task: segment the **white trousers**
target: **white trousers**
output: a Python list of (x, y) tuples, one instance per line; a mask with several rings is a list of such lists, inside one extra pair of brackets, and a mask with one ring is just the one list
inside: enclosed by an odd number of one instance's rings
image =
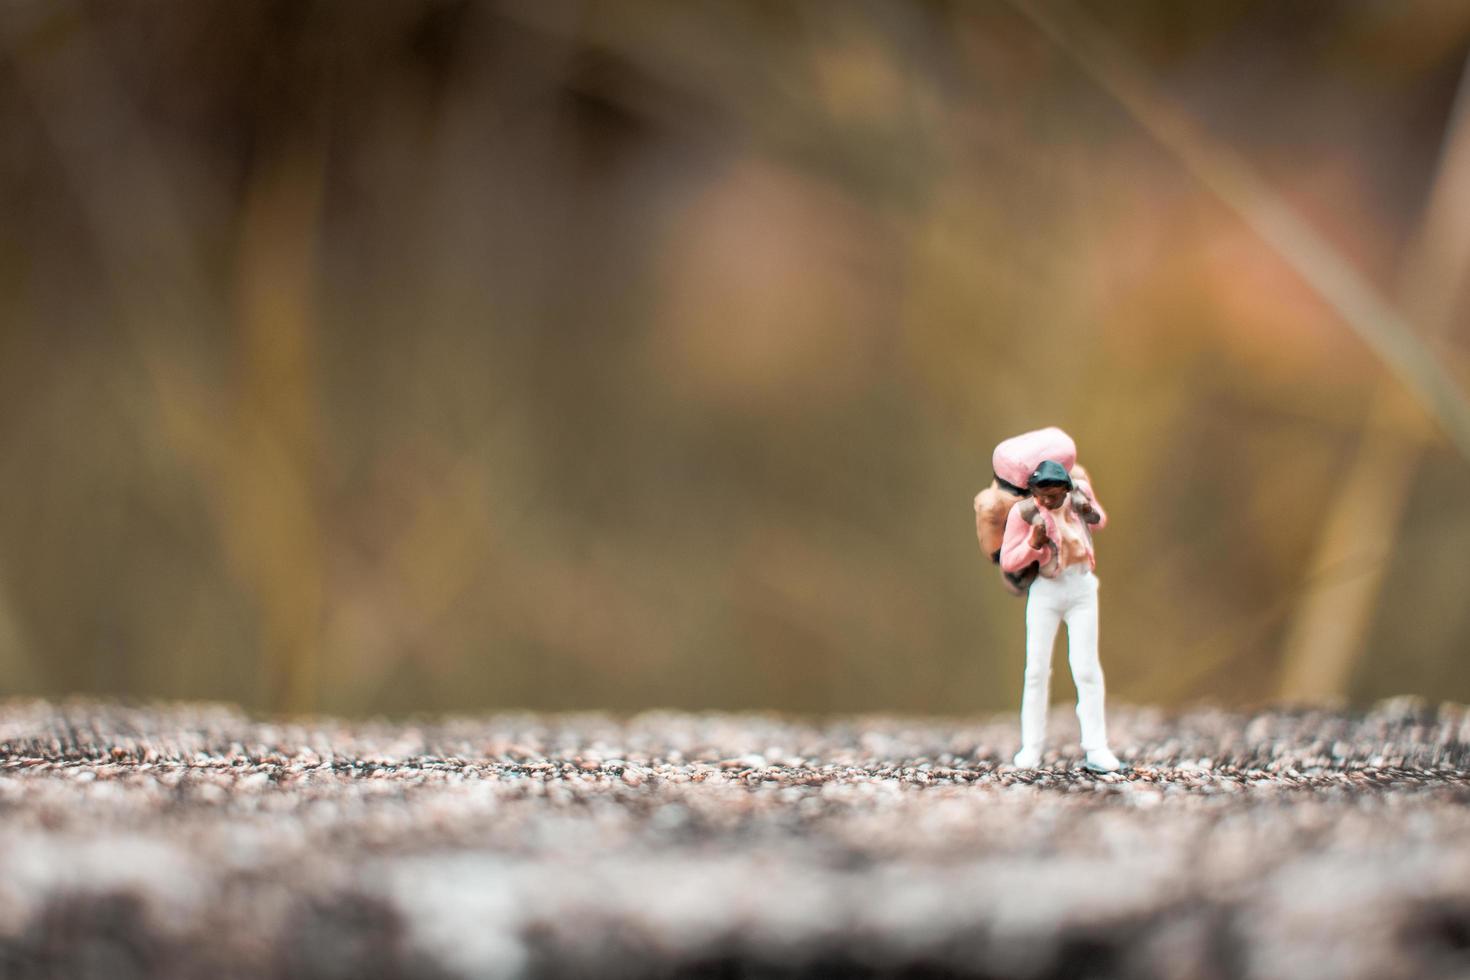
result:
[(1068, 567), (1055, 579), (1037, 577), (1030, 587), (1026, 612), (1027, 634), (1026, 665), (1021, 713), (1022, 749), (1044, 747), (1053, 646), (1060, 622), (1067, 623), (1069, 662), (1078, 694), (1077, 712), (1081, 731), (1081, 746), (1085, 752), (1107, 748), (1104, 680), (1098, 654), (1098, 580), (1086, 565)]

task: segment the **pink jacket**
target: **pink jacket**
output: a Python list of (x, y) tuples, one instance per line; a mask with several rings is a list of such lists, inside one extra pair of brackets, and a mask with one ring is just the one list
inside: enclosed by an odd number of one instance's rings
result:
[[(1025, 487), (1030, 475), (1044, 459), (1057, 461), (1072, 475), (1074, 488), (1084, 496), (1100, 519), (1089, 527), (1085, 521), (1088, 561), (1095, 570), (1095, 555), (1092, 548), (1091, 531), (1105, 527), (1108, 518), (1097, 500), (1085, 473), (1076, 465), (1076, 444), (1069, 435), (1057, 427), (1047, 427), (1007, 439), (997, 446), (993, 455), (993, 467), (997, 477), (1019, 487)], [(1058, 537), (1053, 516), (1030, 499), (1023, 499), (1010, 508), (1006, 521), (1000, 556), (1001, 567), (1005, 572), (1018, 573), (1033, 562), (1038, 562), (1041, 576), (1051, 578), (1059, 573), (1054, 542)], [(1038, 550), (1029, 546), (1030, 525), (1038, 519), (1045, 524), (1050, 541)], [(1070, 497), (1065, 506), (1073, 506)]]
[[(1038, 562), (1041, 577), (1053, 578), (1060, 572), (1054, 543), (1058, 536), (1053, 515), (1031, 499), (1026, 499), (1012, 507), (1007, 518), (1000, 558), (1001, 569), (1016, 574), (1033, 562)], [(1087, 556), (1090, 568), (1095, 570), (1096, 562), (1092, 542), (1092, 531), (1105, 527), (1108, 519), (1106, 513), (1097, 501), (1089, 483), (1079, 477), (1073, 477), (1074, 490), (1084, 496), (1099, 518), (1095, 524), (1082, 523), (1086, 532)], [(1045, 524), (1049, 540), (1039, 549), (1030, 548), (1031, 524), (1038, 520)], [(1073, 507), (1072, 496), (1062, 506)]]

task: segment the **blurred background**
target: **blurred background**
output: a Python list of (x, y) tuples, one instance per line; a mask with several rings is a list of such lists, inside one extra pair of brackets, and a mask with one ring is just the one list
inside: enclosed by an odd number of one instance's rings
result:
[[(0, 692), (225, 699), (266, 711), (384, 712), (655, 707), (962, 713), (1016, 708), (1022, 674), (1023, 610), (976, 544), (971, 507), (1000, 438), (1052, 423), (1073, 433), (1113, 524), (1098, 536), (1105, 666), (1113, 699), (1162, 704), (1372, 698), (1404, 693), (1470, 701), (1470, 469), (1464, 436), (1470, 153), (1465, 84), (1470, 5), (1456, 0), (1062, 3), (335, 0), (126, 3), (7, 0), (0, 21)], [(1073, 696), (1060, 663), (1053, 697)]]

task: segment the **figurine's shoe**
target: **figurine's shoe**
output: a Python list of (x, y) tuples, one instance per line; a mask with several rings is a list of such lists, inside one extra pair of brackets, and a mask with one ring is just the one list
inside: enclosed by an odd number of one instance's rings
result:
[(1085, 768), (1092, 772), (1105, 773), (1117, 772), (1125, 767), (1110, 749), (1104, 748), (1088, 751), (1086, 755)]
[(1040, 767), (1042, 756), (1041, 748), (1028, 748), (1024, 747), (1013, 757), (1013, 765), (1018, 768), (1027, 769), (1034, 769)]

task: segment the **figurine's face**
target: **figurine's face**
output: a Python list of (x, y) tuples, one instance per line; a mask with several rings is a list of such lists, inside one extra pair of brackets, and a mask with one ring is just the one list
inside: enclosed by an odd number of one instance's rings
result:
[(1044, 485), (1033, 489), (1033, 495), (1039, 504), (1049, 510), (1055, 509), (1061, 506), (1069, 492), (1065, 486), (1055, 485)]

